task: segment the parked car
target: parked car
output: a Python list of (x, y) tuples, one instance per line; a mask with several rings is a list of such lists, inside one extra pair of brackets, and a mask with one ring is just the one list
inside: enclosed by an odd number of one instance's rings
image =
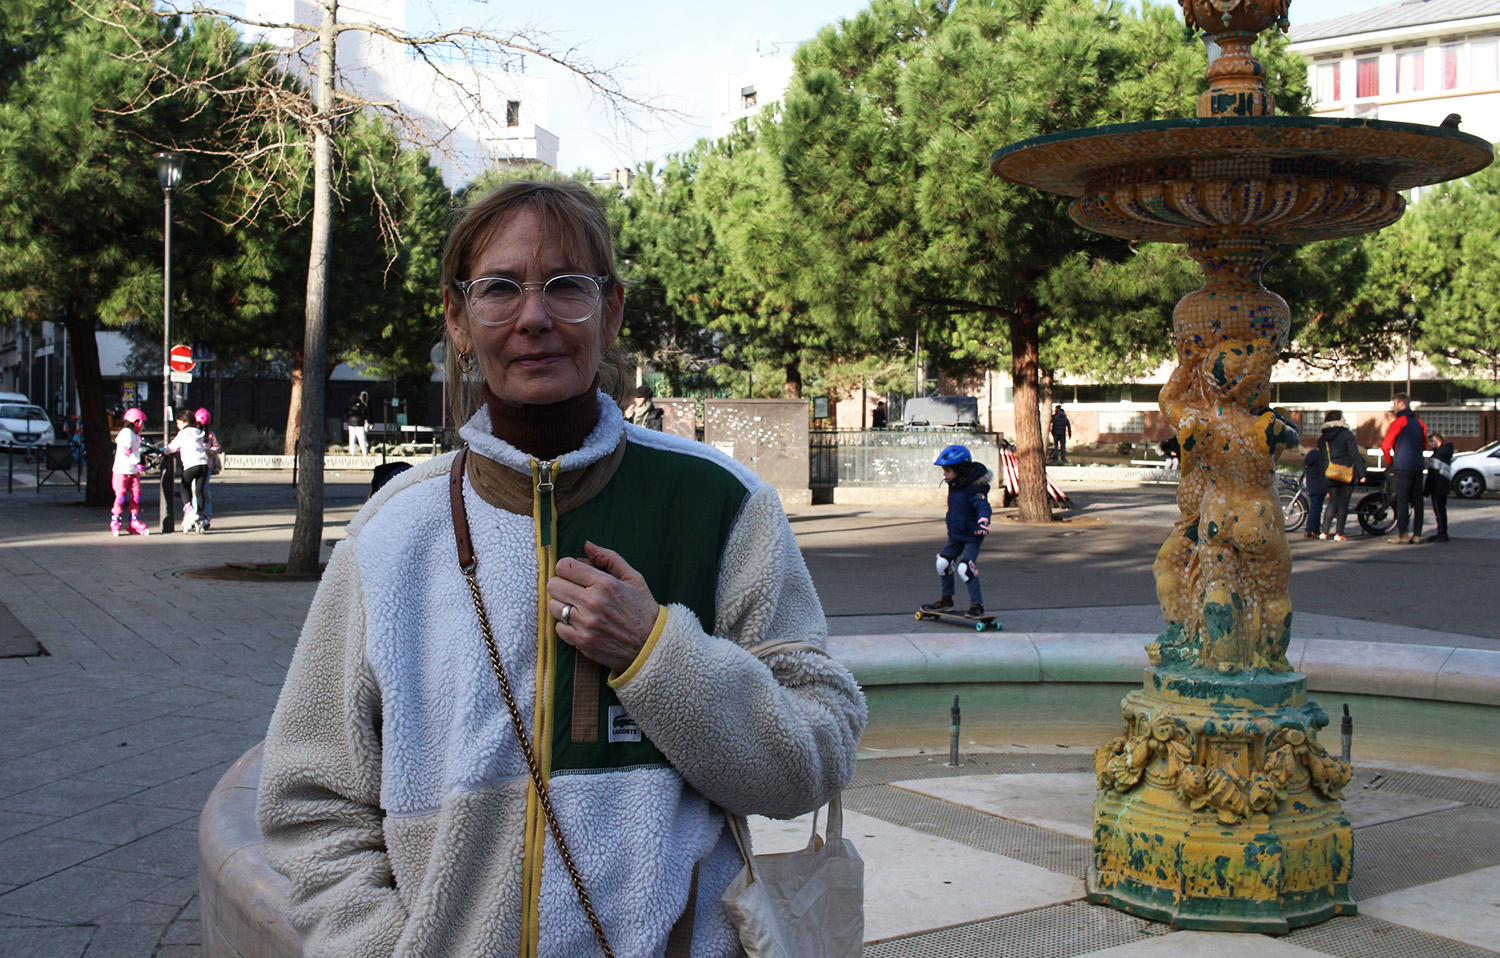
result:
[(903, 413), (904, 424), (909, 427), (978, 427), (978, 397), (954, 396), (915, 397), (906, 401)]
[(1472, 452), (1455, 455), (1452, 461), (1452, 490), (1456, 496), (1466, 499), (1477, 498), (1487, 491), (1500, 489), (1500, 440), (1488, 444)]
[(53, 426), (46, 412), (40, 407), (28, 403), (4, 402), (0, 404), (0, 447), (29, 449), (36, 446), (51, 444), (55, 438)]

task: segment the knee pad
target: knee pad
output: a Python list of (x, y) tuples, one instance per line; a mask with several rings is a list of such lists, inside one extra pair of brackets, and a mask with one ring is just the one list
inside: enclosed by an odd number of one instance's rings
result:
[(952, 568), (950, 560), (942, 554), (938, 554), (936, 558), (936, 571), (939, 576), (945, 576), (949, 574)]
[(956, 571), (960, 581), (967, 582), (972, 578), (977, 578), (977, 563), (970, 561), (961, 561), (957, 563)]

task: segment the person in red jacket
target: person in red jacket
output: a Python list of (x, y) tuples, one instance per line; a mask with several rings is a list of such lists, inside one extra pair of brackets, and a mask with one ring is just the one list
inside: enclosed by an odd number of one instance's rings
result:
[(1423, 483), (1425, 466), (1423, 454), (1428, 445), (1425, 425), (1411, 408), (1407, 393), (1397, 393), (1392, 400), (1392, 408), (1396, 418), (1388, 429), (1381, 445), (1382, 454), (1389, 463), (1390, 475), (1395, 502), (1397, 536), (1392, 541), (1397, 544), (1420, 542), (1423, 522)]

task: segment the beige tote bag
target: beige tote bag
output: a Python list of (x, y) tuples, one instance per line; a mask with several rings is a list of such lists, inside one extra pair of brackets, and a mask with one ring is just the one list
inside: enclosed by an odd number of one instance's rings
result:
[(827, 840), (818, 837), (816, 812), (809, 845), (797, 852), (751, 856), (746, 818), (726, 813), (730, 827), (747, 865), (727, 888), (721, 899), (748, 958), (859, 958), (862, 952), (864, 927), (863, 910), (864, 865), (851, 841), (842, 837), (841, 797), (835, 796), (828, 805)]

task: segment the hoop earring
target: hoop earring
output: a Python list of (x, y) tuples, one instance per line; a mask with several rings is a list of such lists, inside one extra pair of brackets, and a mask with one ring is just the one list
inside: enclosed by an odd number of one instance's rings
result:
[(458, 357), (459, 364), (462, 370), (467, 373), (474, 373), (476, 365), (473, 354), (468, 352), (459, 352)]

